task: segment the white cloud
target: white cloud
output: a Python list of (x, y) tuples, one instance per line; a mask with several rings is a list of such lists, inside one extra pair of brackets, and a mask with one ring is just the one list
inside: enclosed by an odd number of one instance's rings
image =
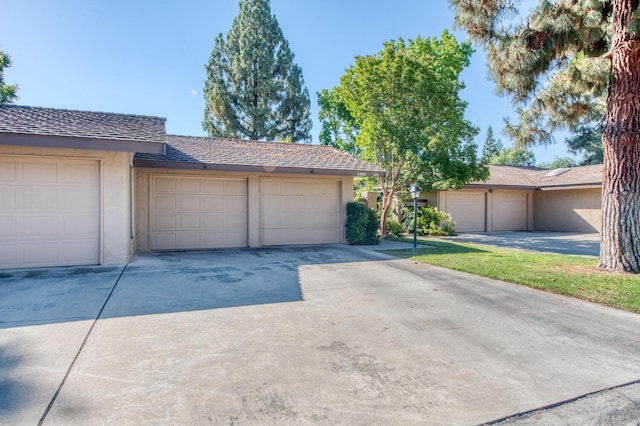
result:
[(198, 93), (197, 90), (194, 89), (190, 91), (191, 96), (192, 95), (196, 95)]

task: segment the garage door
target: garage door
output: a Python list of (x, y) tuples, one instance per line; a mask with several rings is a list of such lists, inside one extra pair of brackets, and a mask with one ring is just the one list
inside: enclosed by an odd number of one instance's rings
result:
[(261, 183), (262, 229), (262, 244), (266, 246), (273, 245), (318, 244), (326, 244), (339, 243), (343, 232), (341, 200), (341, 185), (339, 181), (304, 181), (269, 179), (263, 179)]
[(527, 193), (518, 192), (496, 191), (493, 194), (493, 218), (492, 229), (495, 231), (520, 231), (527, 230)]
[(0, 160), (0, 268), (18, 268), (99, 264), (100, 203), (99, 162), (90, 160), (54, 159), (3, 156)]
[(222, 248), (227, 247), (247, 247), (247, 179), (210, 178), (162, 175), (152, 175), (150, 182), (150, 224), (151, 248), (158, 250)]
[(458, 232), (484, 232), (486, 229), (486, 224), (485, 193), (481, 192), (447, 192), (447, 211), (452, 217), (455, 222), (455, 230)]

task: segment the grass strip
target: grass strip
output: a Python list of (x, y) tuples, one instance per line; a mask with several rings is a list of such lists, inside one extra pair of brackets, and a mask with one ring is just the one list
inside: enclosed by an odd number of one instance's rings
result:
[[(528, 286), (533, 288), (573, 297), (633, 312), (640, 313), (640, 275), (626, 274), (616, 274), (596, 270), (598, 258), (534, 252), (481, 245), (454, 242), (431, 238), (419, 238), (418, 244), (429, 247), (420, 249), (417, 254), (407, 250), (386, 250), (388, 254), (424, 263), (485, 277)], [(413, 241), (409, 238), (402, 238), (403, 241)]]

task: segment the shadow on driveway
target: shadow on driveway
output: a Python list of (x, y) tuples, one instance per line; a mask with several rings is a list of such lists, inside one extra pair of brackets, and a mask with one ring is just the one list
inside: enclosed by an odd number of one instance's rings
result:
[[(0, 271), (0, 329), (95, 319), (105, 304), (101, 318), (170, 313), (199, 310), (227, 308), (252, 305), (293, 302), (303, 300), (297, 269), (302, 265), (327, 264), (368, 260), (341, 246), (305, 246), (296, 247), (176, 252), (155, 252), (137, 253), (126, 267), (79, 267)], [(370, 254), (371, 260), (378, 260), (380, 255)], [(105, 305), (113, 288), (113, 294)]]

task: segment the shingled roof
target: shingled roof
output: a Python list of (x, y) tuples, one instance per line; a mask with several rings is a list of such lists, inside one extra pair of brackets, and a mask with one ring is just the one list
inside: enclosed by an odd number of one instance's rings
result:
[(10, 105), (0, 105), (0, 143), (5, 144), (75, 148), (116, 150), (139, 152), (162, 153), (164, 148), (164, 140), (166, 135), (164, 118), (134, 115), (22, 106)]
[(165, 155), (137, 154), (133, 165), (141, 167), (197, 169), (255, 172), (292, 173), (365, 176), (383, 176), (385, 171), (378, 167), (355, 158), (346, 153), (330, 147), (319, 145), (282, 143), (196, 137), (168, 135), (166, 139), (167, 147)]
[(496, 188), (514, 188), (547, 190), (571, 187), (600, 187), (602, 183), (602, 179), (603, 165), (598, 165), (584, 166), (551, 170), (497, 165), (489, 165), (490, 175), (486, 182), (475, 182), (465, 186), (471, 188), (475, 187)]

